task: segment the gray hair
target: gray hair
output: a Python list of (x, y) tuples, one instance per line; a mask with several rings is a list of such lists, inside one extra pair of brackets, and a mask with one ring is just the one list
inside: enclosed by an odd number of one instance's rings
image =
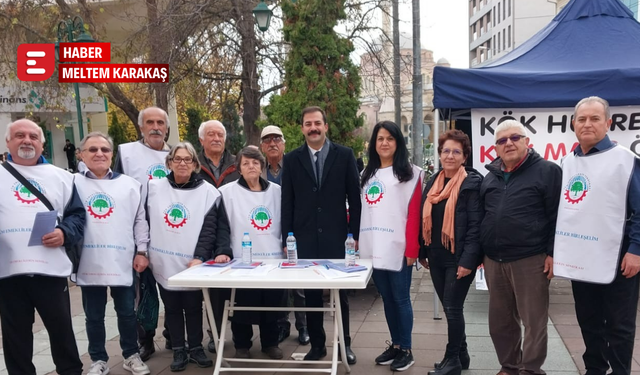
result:
[(196, 150), (190, 142), (179, 142), (171, 148), (165, 159), (165, 165), (167, 169), (171, 170), (170, 164), (174, 157), (176, 153), (179, 149), (185, 149), (190, 155), (193, 160), (195, 167), (194, 171), (197, 173), (201, 171), (201, 165), (199, 160), (197, 154)]
[(7, 142), (11, 140), (11, 128), (17, 123), (21, 121), (25, 121), (29, 122), (37, 127), (40, 133), (40, 140), (43, 145), (46, 141), (46, 137), (45, 139), (44, 133), (41, 127), (33, 121), (28, 119), (20, 119), (10, 123), (9, 123), (6, 129), (5, 136), (5, 141), (8, 141)]
[(80, 150), (84, 150), (86, 142), (91, 138), (98, 137), (102, 138), (108, 142), (110, 147), (113, 151), (114, 145), (113, 141), (111, 137), (99, 131), (95, 131), (86, 135), (82, 140), (80, 144)]
[(243, 156), (250, 159), (254, 159), (259, 161), (261, 166), (261, 170), (265, 169), (266, 163), (265, 158), (258, 147), (253, 145), (245, 147), (239, 151), (236, 157), (236, 168), (239, 172)]
[(219, 125), (223, 130), (224, 135), (223, 140), (225, 143), (226, 141), (227, 134), (225, 126), (219, 121), (217, 120), (210, 120), (202, 123), (199, 127), (198, 131), (198, 135), (200, 139), (204, 139), (205, 131), (207, 126), (212, 125)]
[(607, 120), (611, 118), (609, 105), (608, 101), (604, 99), (597, 96), (592, 96), (584, 98), (577, 103), (574, 110), (574, 118), (577, 117), (577, 112), (580, 106), (584, 104), (589, 103), (596, 102), (602, 104), (604, 108), (606, 117), (605, 120)]
[(498, 139), (498, 133), (509, 129), (516, 129), (520, 130), (521, 134), (525, 136), (525, 137), (529, 137), (526, 129), (523, 124), (516, 120), (505, 120), (496, 127), (494, 134), (495, 141), (499, 140)]
[(147, 110), (151, 109), (155, 109), (159, 110), (163, 113), (165, 117), (165, 122), (168, 130), (170, 128), (170, 124), (168, 115), (166, 111), (165, 111), (161, 108), (153, 106), (144, 109), (139, 112), (138, 121), (138, 125), (141, 129), (144, 124), (144, 115)]

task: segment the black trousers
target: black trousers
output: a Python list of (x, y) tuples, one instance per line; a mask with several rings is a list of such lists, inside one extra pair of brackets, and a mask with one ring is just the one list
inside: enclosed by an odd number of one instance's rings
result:
[[(252, 345), (253, 325), (251, 324), (232, 321), (231, 326), (233, 337), (234, 345), (236, 349), (250, 349)], [(272, 321), (267, 321), (266, 314), (262, 314), (260, 323), (259, 325), (260, 339), (262, 349), (278, 346), (279, 326)]]
[[(210, 288), (208, 290), (211, 302), (212, 308), (212, 313), (214, 317), (216, 329), (219, 337), (221, 332), (221, 327), (224, 309), (225, 301), (229, 300), (231, 293), (231, 289), (225, 288)], [(210, 329), (211, 327), (211, 322), (208, 322)], [(209, 332), (211, 338), (212, 338), (210, 330)], [(207, 320), (209, 319), (207, 314)]]
[(186, 322), (187, 341), (190, 350), (202, 347), (203, 333), (203, 322), (202, 293), (200, 290), (192, 291), (172, 291), (164, 288), (158, 283), (159, 292), (165, 306), (165, 319), (170, 335), (172, 345), (172, 349), (180, 349), (184, 348), (185, 338), (185, 320)]
[(455, 255), (448, 250), (435, 248), (428, 251), (428, 257), (430, 272), (434, 288), (442, 304), (447, 319), (448, 339), (445, 356), (450, 357), (457, 357), (460, 351), (466, 351), (467, 347), (465, 329), (465, 323), (463, 311), (464, 303), (472, 281), (474, 280), (476, 270), (472, 270), (471, 274), (459, 280), (457, 278), (457, 261)]
[(612, 284), (604, 285), (572, 281), (572, 286), (575, 303), (576, 314), (586, 348), (583, 358), (588, 375), (605, 375), (610, 366), (614, 375), (630, 374), (631, 370), (636, 323), (636, 318), (640, 277), (626, 278), (619, 272)]
[(0, 279), (0, 315), (4, 355), (8, 374), (22, 374), (36, 375), (36, 369), (32, 362), (33, 352), (33, 325), (35, 317), (34, 308), (38, 312), (49, 335), (52, 357), (56, 367), (56, 372), (61, 375), (82, 375), (82, 363), (80, 359), (72, 325), (69, 292), (66, 278), (34, 275), (36, 276), (16, 276)]
[[(326, 334), (323, 326), (324, 312), (307, 312), (307, 325), (309, 333), (311, 346), (315, 348), (324, 348), (326, 341)], [(340, 304), (342, 312), (342, 321), (345, 339), (345, 346), (350, 346), (351, 342), (349, 324), (349, 304), (346, 290), (340, 290), (339, 293)], [(307, 307), (323, 307), (323, 290), (315, 289), (306, 289), (304, 290)]]

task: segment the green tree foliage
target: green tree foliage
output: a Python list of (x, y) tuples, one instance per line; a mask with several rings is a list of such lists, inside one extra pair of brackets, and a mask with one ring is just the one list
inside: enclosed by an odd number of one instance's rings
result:
[(117, 156), (118, 146), (121, 144), (129, 142), (126, 132), (125, 126), (122, 124), (120, 122), (115, 114), (112, 114), (110, 124), (108, 130), (108, 135), (112, 138), (114, 145), (113, 155), (112, 162), (115, 162)]
[(574, 196), (575, 196), (584, 189), (583, 184), (581, 181), (575, 181), (572, 185), (570, 189)]
[(102, 212), (104, 208), (108, 208), (108, 204), (107, 204), (106, 200), (102, 199), (99, 199), (95, 200), (92, 206), (92, 207), (100, 209), (99, 210), (99, 212)]
[(187, 117), (186, 129), (186, 133), (184, 135), (184, 141), (190, 142), (199, 153), (202, 147), (199, 141), (198, 130), (201, 123), (205, 121), (206, 114), (203, 109), (195, 106), (186, 109), (185, 113)]
[(172, 217), (173, 221), (175, 221), (179, 218), (183, 218), (183, 214), (182, 213), (179, 209), (175, 208), (171, 210), (170, 216)]
[(165, 171), (161, 169), (158, 169), (153, 172), (153, 177), (158, 178), (158, 179), (165, 178), (167, 175)]
[(31, 197), (31, 193), (29, 189), (28, 189), (24, 186), (23, 185), (20, 189), (20, 193), (28, 195), (27, 196), (27, 198), (29, 198)]
[(226, 148), (233, 155), (237, 154), (243, 147), (245, 143), (245, 138), (242, 130), (243, 130), (239, 123), (240, 118), (237, 111), (235, 103), (231, 100), (227, 100), (222, 104), (221, 110), (222, 122), (227, 132)]
[(378, 186), (372, 186), (369, 190), (367, 194), (371, 196), (372, 200), (374, 196), (380, 193), (380, 190)]
[(300, 131), (301, 112), (304, 107), (314, 105), (323, 108), (327, 114), (329, 129), (328, 135), (332, 141), (352, 148), (356, 154), (363, 149), (363, 141), (353, 135), (353, 131), (363, 125), (363, 118), (357, 115), (361, 81), (357, 68), (350, 59), (350, 54), (355, 50), (351, 41), (338, 35), (334, 30), (337, 23), (346, 18), (345, 7), (345, 0), (306, 0), (294, 2), (285, 1), (280, 4), (286, 21), (283, 29), (285, 41), (292, 45), (285, 66), (285, 88), (282, 94), (272, 96), (270, 104), (264, 109), (270, 123), (281, 126), (286, 139), (286, 152), (299, 146), (305, 141)]
[(264, 220), (265, 221), (269, 219), (266, 213), (264, 212), (260, 212), (256, 214), (256, 220), (261, 222), (261, 224), (264, 224)]

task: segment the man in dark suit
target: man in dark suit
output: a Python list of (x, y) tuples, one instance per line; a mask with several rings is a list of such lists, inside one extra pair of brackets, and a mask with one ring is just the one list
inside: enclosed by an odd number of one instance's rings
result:
[[(357, 242), (359, 232), (361, 204), (360, 199), (359, 178), (354, 155), (351, 149), (331, 142), (326, 137), (328, 126), (324, 111), (318, 107), (307, 107), (302, 112), (302, 122), (301, 129), (307, 143), (285, 155), (283, 164), (282, 187), (282, 217), (283, 247), (288, 233), (293, 232), (297, 240), (298, 256), (302, 259), (344, 259), (344, 243), (348, 233), (352, 233)], [(307, 324), (312, 348), (304, 360), (318, 360), (326, 355), (326, 336), (323, 326), (323, 312), (307, 312)], [(345, 290), (340, 290), (340, 299), (345, 337), (345, 347), (349, 364), (356, 363), (356, 357), (350, 348), (348, 299)], [(307, 307), (323, 307), (322, 290), (305, 290)], [(348, 221), (346, 201), (349, 205), (350, 218)]]

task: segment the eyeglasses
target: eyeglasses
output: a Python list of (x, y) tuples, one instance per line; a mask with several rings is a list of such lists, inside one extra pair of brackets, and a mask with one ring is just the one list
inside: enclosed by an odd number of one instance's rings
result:
[(112, 149), (108, 147), (97, 147), (93, 146), (95, 147), (89, 147), (88, 149), (84, 149), (84, 151), (88, 151), (90, 153), (96, 153), (99, 151), (100, 151), (104, 154), (113, 152), (112, 151)]
[(176, 157), (171, 160), (175, 163), (179, 165), (182, 161), (183, 162), (187, 165), (189, 165), (193, 163), (195, 161), (191, 158), (184, 158)]
[(282, 142), (283, 139), (282, 136), (275, 136), (271, 137), (266, 137), (261, 140), (263, 144), (268, 144), (272, 142), (278, 143)]
[(441, 151), (441, 154), (446, 156), (447, 155), (452, 154), (455, 156), (462, 156), (463, 154), (462, 150), (458, 149), (450, 149), (446, 148)]
[(507, 142), (507, 140), (511, 140), (512, 143), (515, 143), (519, 141), (523, 138), (527, 138), (526, 137), (525, 135), (515, 134), (517, 135), (512, 135), (508, 137), (504, 137), (497, 140), (496, 141), (496, 145), (505, 145)]

